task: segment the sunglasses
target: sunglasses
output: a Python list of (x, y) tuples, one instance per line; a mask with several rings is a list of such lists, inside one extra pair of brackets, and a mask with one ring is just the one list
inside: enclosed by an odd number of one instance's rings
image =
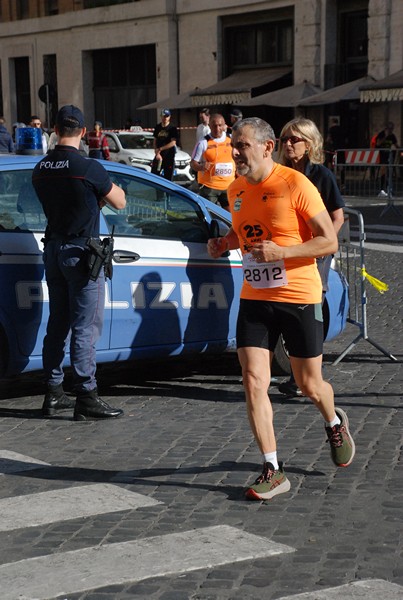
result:
[(300, 142), (305, 142), (305, 140), (299, 137), (295, 136), (284, 136), (280, 138), (281, 143), (284, 144), (285, 144), (289, 141), (290, 141), (292, 145), (293, 145)]

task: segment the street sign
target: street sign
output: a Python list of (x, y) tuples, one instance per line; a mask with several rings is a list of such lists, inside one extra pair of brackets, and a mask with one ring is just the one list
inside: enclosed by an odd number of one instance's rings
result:
[(48, 84), (44, 84), (42, 85), (41, 85), (38, 91), (38, 95), (41, 101), (45, 103), (54, 101), (55, 93), (54, 87)]

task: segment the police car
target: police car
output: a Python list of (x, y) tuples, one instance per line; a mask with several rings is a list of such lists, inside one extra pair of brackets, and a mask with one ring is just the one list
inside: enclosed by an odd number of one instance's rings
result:
[[(126, 191), (127, 207), (118, 211), (106, 206), (101, 210), (101, 233), (103, 237), (114, 231), (113, 278), (106, 281), (105, 319), (102, 337), (97, 346), (97, 358), (100, 363), (107, 362), (169, 357), (205, 353), (221, 353), (235, 348), (235, 331), (242, 277), (242, 265), (239, 250), (217, 259), (210, 258), (205, 248), (209, 236), (224, 235), (230, 226), (230, 214), (185, 188), (142, 170), (108, 161), (102, 161), (114, 181)], [(42, 369), (41, 351), (48, 318), (48, 293), (42, 260), (43, 242), (46, 220), (31, 183), (32, 170), (40, 158), (36, 156), (15, 156), (0, 158), (0, 377)], [(345, 327), (348, 294), (344, 279), (332, 269), (330, 279), (328, 340)], [(287, 359), (279, 348), (280, 363)]]

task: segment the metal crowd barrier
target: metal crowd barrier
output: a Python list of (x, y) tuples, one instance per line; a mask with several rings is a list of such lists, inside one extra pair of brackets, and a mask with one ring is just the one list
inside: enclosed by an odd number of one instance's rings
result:
[(380, 216), (391, 210), (399, 216), (403, 216), (394, 203), (396, 197), (403, 197), (403, 149), (340, 149), (335, 152), (334, 159), (334, 171), (343, 195), (348, 196), (377, 197), (385, 200), (385, 206)]
[[(368, 276), (365, 267), (365, 238), (364, 223), (362, 213), (356, 210), (348, 208), (344, 208), (345, 217), (345, 222), (339, 233), (339, 248), (336, 258), (340, 270), (348, 282), (349, 288), (349, 310), (347, 318), (347, 322), (358, 327), (359, 333), (332, 364), (336, 365), (356, 346), (361, 339), (369, 343), (393, 361), (397, 360), (395, 356), (381, 346), (368, 335), (367, 303), (366, 284)], [(351, 217), (357, 221), (358, 231), (358, 241), (351, 242), (350, 227)]]

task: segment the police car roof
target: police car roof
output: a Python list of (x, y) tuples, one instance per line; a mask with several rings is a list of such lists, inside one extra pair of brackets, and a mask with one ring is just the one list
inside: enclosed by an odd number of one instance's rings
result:
[(0, 154), (0, 165), (17, 164), (24, 164), (29, 165), (36, 164), (42, 157), (42, 155), (27, 155), (13, 154)]

